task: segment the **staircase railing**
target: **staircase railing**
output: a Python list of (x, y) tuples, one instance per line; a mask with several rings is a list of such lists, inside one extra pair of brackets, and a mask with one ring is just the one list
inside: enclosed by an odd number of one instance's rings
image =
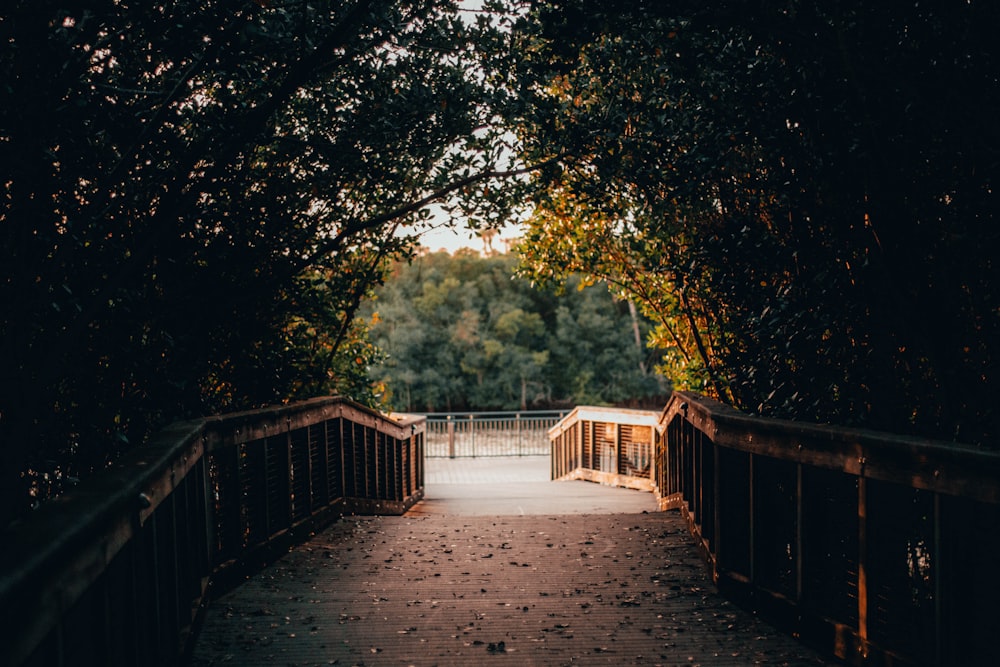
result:
[(792, 632), (823, 645), (842, 658), (855, 663), (961, 665), (993, 663), (1000, 622), (995, 607), (1000, 596), (1000, 453), (951, 443), (941, 443), (869, 431), (752, 417), (695, 394), (675, 393), (661, 416), (664, 444), (657, 453), (657, 489), (663, 506), (682, 508), (722, 591), (764, 612)]
[(579, 406), (548, 431), (551, 445), (552, 479), (579, 479), (643, 490), (653, 490), (656, 477), (655, 454), (660, 443), (660, 435), (658, 431), (659, 413), (649, 411)]
[(685, 516), (720, 590), (789, 631), (854, 664), (978, 665), (995, 663), (995, 638), (1000, 635), (1000, 567), (1000, 453), (951, 443), (941, 443), (862, 430), (753, 417), (695, 394), (677, 392), (656, 420), (648, 475), (641, 465), (622, 468), (625, 428), (647, 428), (649, 415), (580, 408), (551, 430), (553, 478), (585, 479), (656, 491), (661, 509), (679, 509)]
[(0, 536), (0, 665), (166, 665), (178, 662), (208, 588), (275, 554), (324, 523), (350, 512), (402, 513), (423, 495), (424, 419), (408, 417), (394, 419), (340, 398), (325, 398), (292, 405), (171, 425), (114, 466), (37, 511), (30, 520)]

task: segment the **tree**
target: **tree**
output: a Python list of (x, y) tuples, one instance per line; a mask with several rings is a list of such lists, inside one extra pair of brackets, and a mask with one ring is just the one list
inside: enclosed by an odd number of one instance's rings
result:
[(860, 2), (821, 7), (810, 3), (636, 3), (622, 7), (580, 0), (559, 4), (535, 3), (520, 27), (522, 105), (518, 109), (524, 160), (536, 161), (563, 155), (534, 176), (536, 207), (523, 249), (527, 274), (538, 280), (557, 279), (575, 270), (609, 281), (632, 298), (659, 324), (657, 339), (667, 352), (666, 372), (679, 384), (710, 392), (749, 411), (989, 443), (995, 442), (999, 417), (989, 397), (996, 393), (997, 359), (992, 343), (1000, 333), (1000, 303), (993, 257), (998, 249), (995, 176), (1000, 154), (994, 119), (1000, 108), (996, 42), (985, 27), (997, 23), (999, 9), (987, 3), (968, 3), (941, 11), (916, 2), (889, 8)]
[[(605, 284), (590, 285), (573, 276), (563, 289), (540, 290), (513, 275), (518, 260), (513, 254), (481, 257), (470, 251), (460, 251), (453, 256), (443, 252), (417, 255), (408, 263), (398, 262), (385, 284), (363, 308), (362, 315), (379, 320), (371, 330), (372, 341), (386, 356), (373, 372), (386, 388), (391, 404), (398, 410), (427, 411), (474, 409), (520, 409), (584, 403), (599, 404), (639, 402), (664, 393), (661, 383), (648, 371), (646, 350), (635, 347), (633, 324), (626, 304), (614, 301)], [(649, 328), (646, 320), (639, 319), (640, 336)]]
[[(650, 370), (648, 360), (660, 358), (647, 351), (645, 341), (651, 331), (648, 320), (637, 318), (633, 322), (627, 302), (615, 301), (605, 285), (590, 285), (577, 274), (568, 278), (555, 315), (555, 326), (549, 348), (552, 354), (551, 369), (555, 376), (554, 385), (561, 388), (577, 405), (628, 404), (657, 396), (664, 392), (660, 382)], [(640, 338), (637, 345), (634, 340), (637, 334)]]
[[(4, 257), (0, 264), (0, 466), (3, 470), (0, 524), (69, 481), (102, 467), (170, 420), (338, 390), (379, 400), (367, 382), (366, 369), (375, 358), (354, 315), (391, 259), (408, 254), (429, 202), (459, 202), (502, 172), (501, 147), (506, 140), (494, 121), (504, 91), (496, 83), (504, 65), (504, 15), (483, 10), (470, 19), (452, 0), (301, 2), (182, 0), (156, 7), (103, 0), (74, 4), (13, 0), (0, 9), (0, 181), (3, 185), (0, 221)], [(463, 207), (484, 218), (500, 215), (502, 201), (495, 200)]]

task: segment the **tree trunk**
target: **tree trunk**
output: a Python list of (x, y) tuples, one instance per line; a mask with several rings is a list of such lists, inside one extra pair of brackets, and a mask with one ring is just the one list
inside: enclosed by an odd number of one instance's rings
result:
[(634, 303), (631, 299), (626, 299), (631, 319), (633, 332), (636, 346), (640, 354), (639, 368), (643, 376), (647, 375), (647, 368), (643, 357), (645, 352), (641, 336), (637, 309)]

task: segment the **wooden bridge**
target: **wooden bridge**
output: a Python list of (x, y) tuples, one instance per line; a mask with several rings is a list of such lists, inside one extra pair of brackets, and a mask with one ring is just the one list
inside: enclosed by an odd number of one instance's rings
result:
[(753, 418), (692, 394), (676, 393), (661, 414), (578, 408), (551, 430), (551, 456), (541, 464), (558, 483), (497, 478), (503, 465), (491, 460), (480, 479), (428, 482), (424, 418), (384, 416), (338, 398), (175, 425), (104, 474), (38, 511), (33, 521), (0, 535), (0, 665), (330, 664), (465, 664), (485, 660), (522, 664), (820, 664), (842, 660), (858, 664), (991, 664), (1000, 616), (992, 611), (1000, 586), (994, 563), (1000, 540), (1000, 457), (990, 452), (869, 432)]

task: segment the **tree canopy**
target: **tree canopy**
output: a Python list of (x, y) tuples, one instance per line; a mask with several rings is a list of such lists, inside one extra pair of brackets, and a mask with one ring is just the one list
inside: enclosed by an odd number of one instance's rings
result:
[[(148, 6), (114, 0), (11, 0), (0, 9), (0, 440), (0, 525), (69, 481), (101, 467), (169, 420), (335, 392), (377, 402), (368, 372), (380, 358), (357, 311), (394, 261), (409, 257), (433, 202), (480, 226), (506, 221), (519, 206), (533, 210), (521, 249), (523, 275), (537, 283), (604, 282), (631, 301), (654, 322), (661, 369), (676, 385), (705, 391), (752, 412), (867, 426), (989, 444), (996, 440), (1000, 296), (997, 288), (1000, 67), (994, 34), (1000, 7), (980, 0), (946, 3), (667, 2), (378, 0), (296, 2), (185, 0)], [(525, 404), (537, 394), (609, 397), (576, 372), (572, 381), (545, 376), (569, 363), (539, 345), (563, 334), (566, 350), (588, 339), (558, 328), (602, 313), (520, 295), (504, 308), (471, 306), (470, 281), (456, 276), (414, 294), (422, 322), (456, 309), (464, 318), (449, 321), (449, 346), (465, 346), (458, 377), (432, 359), (399, 382), (435, 407), (476, 392), (460, 384), (493, 366), (508, 371), (503, 405)], [(400, 340), (387, 340), (390, 366)]]
[[(69, 481), (98, 468), (169, 420), (339, 391), (363, 400), (369, 391), (365, 369), (373, 352), (352, 317), (367, 291), (378, 282), (390, 259), (408, 254), (431, 201), (456, 203), (502, 171), (504, 137), (495, 120), (504, 90), (496, 84), (510, 37), (502, 13), (462, 12), (452, 0), (298, 2), (189, 0), (151, 5), (108, 0), (73, 3), (15, 0), (0, 8), (0, 231), (4, 256), (0, 264), (0, 467), (3, 471), (0, 522)], [(495, 197), (490, 211), (503, 210)]]
[(645, 318), (633, 317), (626, 302), (615, 302), (606, 285), (588, 285), (578, 276), (550, 289), (533, 289), (527, 280), (514, 278), (518, 258), (511, 254), (482, 257), (471, 251), (459, 251), (454, 257), (444, 252), (426, 253), (396, 265), (384, 284), (361, 312), (371, 321), (371, 341), (386, 356), (371, 371), (387, 390), (387, 400), (395, 410), (424, 412), (470, 410), (517, 410), (571, 406), (581, 404), (625, 404), (666, 399), (665, 385), (651, 370), (659, 357), (644, 346), (650, 323)]
[(523, 154), (528, 161), (558, 154), (566, 156), (536, 175), (535, 209), (524, 246), (526, 273), (541, 281), (581, 270), (617, 285), (659, 323), (658, 341), (667, 351), (669, 373), (680, 385), (706, 391), (752, 412), (850, 424), (991, 444), (1000, 422), (993, 398), (1000, 391), (996, 344), (1000, 337), (1000, 306), (996, 262), (1000, 233), (996, 189), (1000, 150), (995, 119), (1000, 111), (1000, 65), (993, 28), (1000, 18), (996, 3), (873, 3), (723, 2), (606, 3), (577, 0), (557, 4), (536, 3), (520, 34)]

